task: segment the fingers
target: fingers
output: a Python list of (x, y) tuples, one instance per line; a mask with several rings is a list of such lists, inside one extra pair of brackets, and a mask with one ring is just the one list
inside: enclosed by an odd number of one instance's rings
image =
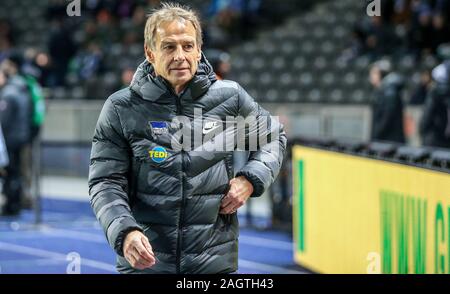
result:
[(230, 184), (231, 184), (230, 189), (227, 194), (223, 199), (221, 205), (219, 213), (224, 214), (230, 214), (236, 212), (236, 211), (239, 207), (243, 206), (245, 202), (241, 196), (241, 189), (240, 189), (234, 184), (235, 179), (231, 179)]
[(139, 258), (137, 257), (137, 253), (131, 254), (133, 253), (130, 253), (126, 255), (127, 262), (128, 261), (132, 267), (141, 270), (143, 270), (150, 267), (149, 265), (144, 262), (141, 262)]
[(135, 249), (139, 255), (140, 259), (145, 261), (151, 264), (152, 266), (155, 262), (155, 259), (153, 253), (150, 253), (146, 247), (141, 243), (136, 246)]
[(143, 243), (144, 245), (154, 258), (155, 259), (155, 263), (159, 262), (159, 260), (155, 254), (153, 252), (152, 247), (149, 242), (147, 238), (143, 238)]
[(230, 196), (228, 193), (227, 196), (225, 196), (221, 204), (220, 210), (219, 213), (223, 214), (227, 214), (232, 213), (235, 209), (239, 208), (238, 207), (236, 203), (237, 202), (234, 196)]
[(134, 268), (141, 269), (149, 268), (155, 264), (156, 260), (155, 256), (152, 250), (152, 248), (147, 238), (143, 234), (139, 232), (134, 235), (127, 244), (124, 251), (124, 256), (130, 263)]
[(227, 194), (223, 199), (221, 203), (221, 208), (224, 208), (228, 206), (233, 203), (234, 197), (235, 196), (230, 196), (230, 194)]
[(143, 269), (148, 268), (154, 265), (154, 260), (153, 262), (148, 260), (142, 256), (140, 252), (135, 248), (128, 250), (125, 257), (130, 263), (132, 267), (139, 269)]
[(144, 236), (143, 238), (142, 236), (142, 240), (141, 238), (143, 244), (148, 251), (151, 255), (154, 255), (152, 248), (152, 247), (149, 242), (147, 238)]
[(143, 249), (140, 253), (144, 258), (152, 262), (155, 262), (156, 260), (156, 259), (151, 246), (148, 240), (144, 235), (141, 239)]
[(230, 205), (224, 208), (220, 209), (219, 213), (222, 214), (231, 214), (236, 212), (237, 210), (238, 209), (233, 206), (234, 205)]
[(232, 198), (227, 195), (223, 200), (220, 207), (220, 213), (221, 213), (225, 214), (230, 213), (231, 210), (233, 210), (235, 204), (234, 203), (233, 198)]
[(235, 201), (238, 196), (238, 193), (236, 185), (235, 187), (233, 180), (234, 180), (233, 178), (230, 182), (230, 188), (228, 192), (223, 199), (221, 204), (221, 208), (227, 207), (229, 205)]
[(238, 208), (242, 206), (244, 203), (245, 202), (238, 199), (240, 198), (231, 198), (231, 201), (227, 202), (226, 206), (222, 204), (219, 213), (224, 214), (230, 214), (236, 212)]

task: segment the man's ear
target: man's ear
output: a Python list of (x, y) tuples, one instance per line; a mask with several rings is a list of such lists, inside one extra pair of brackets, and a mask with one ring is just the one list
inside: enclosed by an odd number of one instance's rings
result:
[(144, 50), (146, 58), (146, 59), (148, 62), (153, 64), (154, 59), (154, 55), (153, 53), (147, 45), (146, 43), (144, 46)]

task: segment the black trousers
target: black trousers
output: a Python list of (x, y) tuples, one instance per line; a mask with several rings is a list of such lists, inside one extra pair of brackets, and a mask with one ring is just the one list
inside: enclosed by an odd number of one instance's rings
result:
[(21, 206), (21, 200), (23, 189), (23, 185), (21, 173), (21, 150), (19, 147), (18, 149), (8, 150), (8, 154), (10, 162), (6, 169), (7, 174), (6, 175), (3, 187), (3, 193), (6, 197), (6, 202), (3, 208), (3, 212), (7, 214), (15, 214), (20, 212)]

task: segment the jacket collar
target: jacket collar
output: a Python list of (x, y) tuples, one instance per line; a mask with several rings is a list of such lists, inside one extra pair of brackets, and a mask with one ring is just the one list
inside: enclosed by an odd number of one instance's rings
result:
[[(171, 85), (165, 79), (160, 76), (156, 76), (153, 66), (146, 60), (138, 66), (129, 88), (145, 100), (156, 101), (164, 98), (168, 98), (174, 94)], [(179, 97), (186, 98), (197, 99), (206, 93), (209, 88), (217, 79), (212, 67), (206, 58), (203, 53), (196, 73), (192, 79), (188, 83), (185, 89)]]

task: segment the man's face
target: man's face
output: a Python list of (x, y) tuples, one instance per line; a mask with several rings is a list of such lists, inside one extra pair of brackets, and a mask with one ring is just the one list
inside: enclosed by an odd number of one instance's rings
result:
[(369, 76), (371, 85), (376, 88), (380, 85), (381, 81), (381, 73), (379, 69), (375, 66), (370, 69), (370, 72)]
[(198, 67), (198, 63), (201, 57), (201, 51), (196, 40), (196, 31), (191, 22), (182, 19), (169, 22), (163, 22), (157, 30), (154, 50), (145, 45), (146, 58), (154, 67), (156, 74), (161, 76), (169, 82), (177, 93), (181, 92), (187, 82), (191, 80), (196, 72)]

